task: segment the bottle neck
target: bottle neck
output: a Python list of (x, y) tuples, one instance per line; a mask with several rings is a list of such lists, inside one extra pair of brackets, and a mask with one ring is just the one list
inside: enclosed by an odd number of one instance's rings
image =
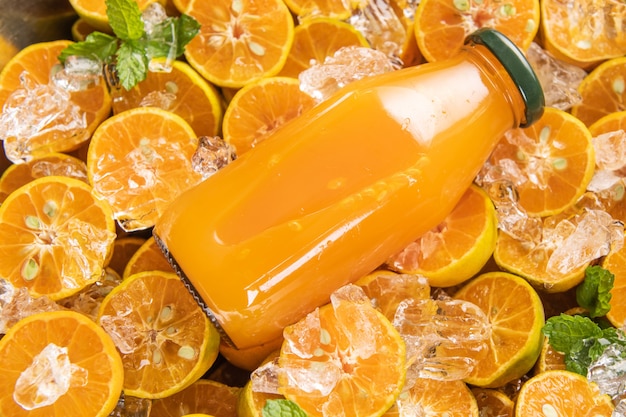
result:
[(464, 45), (463, 49), (471, 60), (478, 66), (485, 75), (485, 79), (491, 84), (491, 91), (496, 94), (501, 94), (510, 107), (513, 117), (513, 124), (510, 128), (517, 128), (526, 124), (526, 103), (518, 86), (502, 64), (498, 59), (486, 46), (479, 44)]

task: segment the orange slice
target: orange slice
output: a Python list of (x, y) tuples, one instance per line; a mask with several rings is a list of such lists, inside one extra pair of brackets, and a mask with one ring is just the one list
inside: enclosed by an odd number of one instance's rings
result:
[(308, 18), (322, 17), (343, 20), (347, 19), (351, 13), (351, 7), (349, 2), (338, 0), (285, 0), (285, 2), (289, 8), (298, 18), (301, 22)]
[[(584, 193), (593, 175), (595, 168), (594, 150), (589, 130), (582, 122), (568, 113), (555, 108), (546, 108), (542, 117), (530, 128), (510, 130), (497, 145), (488, 161), (494, 172), (500, 171), (505, 173), (500, 175), (514, 184), (519, 198), (518, 202), (528, 215), (543, 217), (560, 213), (574, 205)], [(514, 169), (507, 167), (509, 163)]]
[(284, 399), (283, 395), (252, 391), (252, 382), (249, 382), (243, 387), (238, 404), (237, 413), (238, 417), (263, 417), (263, 408), (268, 400)]
[(153, 400), (150, 412), (150, 417), (170, 417), (191, 414), (208, 414), (217, 417), (237, 417), (236, 407), (241, 389), (236, 387), (231, 387), (216, 381), (205, 379), (200, 379), (180, 392), (171, 395), (165, 398)]
[[(374, 416), (383, 414), (395, 401), (403, 387), (406, 375), (405, 364), (406, 349), (401, 336), (388, 319), (370, 305), (369, 300), (355, 301), (356, 295), (349, 294), (341, 298), (335, 295), (332, 303), (317, 309), (299, 322), (286, 328), (284, 332), (285, 341), (280, 351), (279, 393), (296, 403), (311, 417), (331, 415)], [(349, 290), (359, 287), (349, 286)]]
[(185, 9), (185, 13), (195, 18), (201, 25), (199, 34), (186, 46), (185, 53), (188, 62), (204, 77), (217, 86), (239, 88), (250, 82), (263, 77), (276, 75), (284, 64), (293, 42), (294, 22), (289, 10), (282, 0), (262, 0), (258, 1), (244, 0), (234, 2), (230, 0), (216, 0), (209, 2), (198, 0), (191, 0)]
[(476, 399), (468, 387), (464, 382), (459, 380), (447, 381), (443, 381), (432, 379), (418, 378), (410, 388), (401, 393), (395, 405), (382, 416), (385, 417), (405, 416), (408, 412), (405, 410), (419, 410), (419, 417), (437, 417), (441, 416), (452, 417), (483, 417), (479, 410)]
[(626, 34), (621, 26), (626, 16), (626, 5), (620, 2), (600, 2), (593, 0), (583, 0), (572, 3), (563, 2), (558, 0), (541, 0), (541, 33), (545, 48), (557, 58), (584, 68), (588, 68), (602, 61), (624, 55), (626, 51)]
[(112, 252), (115, 236), (111, 209), (106, 202), (100, 201), (93, 196), (91, 187), (80, 180), (59, 176), (46, 176), (32, 181), (13, 192), (0, 206), (0, 275), (17, 287), (27, 287), (33, 296), (45, 295), (54, 300), (72, 295), (100, 278)]
[[(105, 0), (70, 0), (70, 3), (80, 18), (97, 30), (108, 33), (112, 33), (112, 30), (109, 24), (109, 20), (106, 11), (107, 7), (106, 6)], [(149, 5), (158, 1), (160, 3), (165, 5), (165, 0), (135, 0), (138, 5), (140, 10), (145, 10)]]
[(191, 159), (198, 145), (198, 138), (187, 122), (176, 114), (154, 107), (141, 107), (122, 112), (107, 119), (94, 133), (89, 146), (87, 157), (88, 175), (96, 196), (109, 202), (114, 212), (114, 216), (120, 226), (126, 231), (133, 231), (152, 227), (166, 206), (182, 192), (200, 182), (203, 176), (192, 168)]
[(113, 112), (118, 113), (133, 108), (144, 106), (158, 107), (176, 114), (186, 120), (198, 136), (214, 136), (218, 133), (222, 117), (222, 106), (216, 89), (187, 64), (181, 61), (174, 61), (170, 71), (148, 72), (146, 79), (138, 84), (131, 90), (120, 89), (114, 93)]
[(514, 401), (501, 391), (494, 389), (475, 388), (470, 389), (475, 397), (480, 414), (480, 417), (514, 417)]
[(447, 59), (455, 55), (461, 48), (467, 35), (482, 27), (488, 27), (496, 29), (512, 40), (521, 50), (526, 51), (530, 46), (539, 28), (540, 15), (539, 0), (509, 0), (505, 1), (493, 0), (476, 1), (466, 0), (421, 0), (418, 5), (415, 18), (415, 34), (419, 48), (425, 59), (430, 62)]
[(123, 376), (123, 364), (111, 339), (100, 327), (88, 318), (79, 313), (68, 311), (57, 311), (36, 314), (21, 320), (7, 332), (0, 341), (0, 415), (16, 417), (36, 416), (57, 417), (106, 417), (114, 410), (122, 390)]
[(87, 183), (87, 171), (85, 163), (77, 158), (61, 153), (52, 153), (42, 156), (36, 157), (25, 163), (19, 164), (12, 164), (6, 169), (0, 178), (0, 203), (5, 200), (8, 195), (20, 187), (37, 178), (53, 175), (65, 176), (81, 180)]
[(581, 102), (571, 108), (571, 113), (588, 126), (592, 124), (603, 117), (612, 113), (626, 110), (626, 57), (620, 57), (611, 59), (595, 67), (583, 80), (578, 87), (581, 98)]
[(120, 277), (122, 277), (127, 264), (131, 258), (146, 240), (145, 238), (137, 236), (128, 235), (124, 236), (118, 236), (114, 243), (113, 253), (109, 262), (108, 267), (112, 268)]
[(276, 129), (313, 107), (316, 103), (312, 97), (300, 90), (298, 79), (286, 77), (269, 77), (251, 83), (237, 91), (230, 102), (224, 115), (223, 124), (223, 132), (224, 140), (235, 147), (238, 155), (241, 155), (261, 142)]
[[(64, 123), (66, 118), (57, 117), (46, 123), (45, 127), (28, 136), (23, 132), (11, 132), (17, 135), (8, 135), (3, 139), (6, 156), (15, 163), (24, 161), (32, 157), (53, 152), (62, 152), (74, 150), (87, 141), (98, 125), (109, 115), (111, 108), (111, 99), (105, 79), (101, 76), (98, 83), (83, 90), (69, 92), (69, 103), (75, 106), (72, 112), (84, 118), (85, 128), (65, 130), (60, 125), (60, 118)], [(64, 48), (71, 44), (71, 41), (60, 40), (33, 44), (23, 49), (8, 62), (0, 74), (0, 107), (5, 106), (4, 111), (6, 111), (7, 100), (16, 101), (12, 94), (18, 90), (25, 92), (21, 79), (24, 74), (31, 85), (29, 89), (31, 97), (36, 89), (48, 87), (51, 83), (51, 74), (61, 67), (57, 57)], [(37, 115), (37, 121), (43, 123), (49, 111), (43, 104), (50, 106), (49, 100), (41, 100), (42, 107), (29, 106), (29, 111)]]
[(611, 307), (610, 311), (606, 314), (606, 318), (617, 328), (623, 328), (626, 324), (626, 247), (622, 247), (620, 250), (609, 253), (602, 262), (602, 266), (614, 274), (614, 280), (613, 287), (610, 292), (611, 296), (610, 303)]
[(218, 354), (219, 338), (217, 331), (176, 274), (157, 271), (150, 271), (128, 277), (105, 297), (100, 307), (97, 321), (109, 334), (120, 352), (124, 366), (124, 391), (126, 395), (142, 398), (164, 398), (179, 392), (197, 381), (213, 364)]
[(122, 275), (123, 278), (127, 278), (132, 275), (136, 274), (140, 272), (152, 271), (175, 272), (162, 251), (156, 243), (154, 237), (149, 237), (148, 239), (144, 240), (140, 247), (135, 250), (128, 260), (123, 270)]
[(71, 29), (72, 39), (77, 42), (84, 41), (88, 35), (96, 30), (94, 27), (93, 27), (82, 18), (78, 18), (72, 25)]
[(340, 20), (325, 18), (308, 19), (295, 27), (293, 44), (286, 61), (279, 75), (297, 78), (299, 73), (308, 68), (315, 63), (323, 63), (326, 58), (332, 55), (342, 47), (355, 46), (366, 47), (370, 46), (365, 37), (350, 24)]
[(565, 359), (564, 354), (561, 353), (554, 350), (551, 344), (549, 343), (547, 338), (545, 338), (541, 352), (537, 362), (534, 367), (534, 374), (552, 370), (566, 370)]
[[(454, 296), (454, 298), (471, 302), (479, 307), (487, 316), (491, 325), (491, 334), (486, 355), (482, 354), (466, 382), (472, 385), (485, 388), (496, 388), (522, 376), (532, 368), (540, 354), (543, 338), (541, 331), (544, 324), (544, 310), (538, 294), (524, 279), (505, 272), (489, 272), (481, 275), (465, 284)], [(466, 356), (471, 358), (477, 354), (472, 351), (467, 351)]]
[(403, 273), (424, 275), (427, 279), (430, 285), (434, 287), (448, 287), (460, 284), (478, 273), (490, 258), (495, 248), (497, 235), (497, 225), (496, 212), (492, 202), (485, 192), (477, 186), (473, 185), (468, 189), (455, 208), (442, 223), (410, 244), (399, 253), (391, 257), (386, 263), (388, 267)]
[(601, 393), (595, 384), (591, 383), (583, 376), (572, 372), (561, 370), (554, 370), (544, 372), (533, 377), (522, 385), (517, 398), (515, 410), (515, 415), (520, 416), (566, 416), (571, 417), (602, 416), (611, 417), (613, 409), (613, 405), (609, 396)]

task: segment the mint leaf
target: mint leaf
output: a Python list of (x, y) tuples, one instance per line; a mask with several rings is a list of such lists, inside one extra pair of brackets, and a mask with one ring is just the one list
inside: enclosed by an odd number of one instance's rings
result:
[(579, 305), (589, 311), (589, 315), (593, 318), (603, 316), (610, 311), (611, 290), (614, 282), (614, 274), (600, 266), (591, 266), (585, 269), (585, 280), (576, 288), (576, 298)]
[(267, 400), (262, 410), (262, 417), (307, 417), (307, 415), (295, 402), (285, 399), (278, 399), (274, 400)]
[(86, 37), (85, 41), (74, 43), (69, 46), (62, 51), (58, 58), (61, 63), (65, 63), (66, 59), (70, 56), (81, 56), (105, 62), (109, 62), (111, 58), (115, 53), (118, 47), (118, 40), (113, 36), (99, 32), (93, 32)]
[(141, 44), (134, 42), (123, 42), (120, 46), (117, 52), (117, 61), (116, 68), (121, 85), (127, 90), (131, 89), (137, 84), (147, 77), (149, 61), (145, 53), (145, 49)]
[(178, 53), (177, 57), (182, 55), (186, 46), (199, 32), (201, 26), (199, 22), (192, 17), (185, 14), (181, 14), (176, 20), (177, 42), (177, 47)]
[(105, 3), (107, 7), (107, 16), (111, 27), (116, 36), (123, 40), (138, 40), (145, 34), (144, 24), (142, 20), (142, 14), (135, 0), (106, 0)]

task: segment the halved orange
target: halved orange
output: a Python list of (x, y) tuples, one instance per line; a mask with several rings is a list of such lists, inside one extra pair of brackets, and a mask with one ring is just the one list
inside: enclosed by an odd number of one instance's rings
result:
[(300, 23), (306, 20), (306, 19), (320, 17), (331, 18), (339, 20), (345, 20), (351, 15), (351, 3), (341, 0), (284, 0), (288, 7), (297, 17)]
[(6, 169), (0, 178), (0, 203), (5, 200), (7, 196), (18, 188), (37, 178), (52, 175), (66, 176), (78, 179), (87, 183), (87, 171), (85, 163), (77, 158), (63, 153), (52, 153), (36, 157), (25, 163), (19, 164), (13, 164)]
[(321, 64), (327, 58), (343, 47), (355, 46), (370, 47), (369, 43), (361, 33), (348, 23), (340, 20), (327, 18), (315, 18), (306, 20), (295, 27), (293, 43), (286, 61), (278, 75), (297, 78), (301, 72), (316, 63)]
[(251, 380), (249, 382), (244, 385), (238, 403), (237, 413), (238, 417), (263, 417), (263, 408), (268, 400), (284, 399), (283, 395), (253, 391)]
[(0, 341), (0, 415), (18, 417), (83, 417), (87, 416), (106, 417), (114, 410), (122, 390), (123, 376), (123, 367), (121, 359), (110, 337), (94, 322), (80, 313), (70, 311), (41, 312), (21, 320), (7, 332)]
[(224, 115), (223, 124), (223, 134), (224, 140), (235, 147), (237, 154), (241, 155), (260, 143), (276, 129), (315, 106), (316, 102), (312, 97), (300, 90), (298, 79), (289, 77), (269, 77), (250, 83), (236, 92), (229, 104)]
[(27, 287), (33, 296), (45, 295), (54, 300), (72, 295), (100, 278), (111, 253), (115, 238), (115, 230), (111, 209), (107, 203), (95, 198), (89, 185), (77, 179), (59, 176), (48, 176), (34, 180), (14, 191), (0, 206), (0, 275), (17, 287)]
[[(112, 30), (109, 24), (109, 20), (106, 11), (107, 9), (105, 0), (70, 0), (71, 5), (81, 19), (94, 28), (102, 32), (112, 33)], [(151, 4), (157, 2), (165, 5), (166, 1), (164, 0), (135, 0), (140, 10), (144, 10)]]
[(541, 352), (536, 364), (534, 365), (533, 373), (536, 374), (547, 371), (554, 370), (566, 370), (565, 358), (564, 354), (561, 353), (554, 350), (551, 344), (549, 343), (547, 338), (545, 338)]
[(121, 355), (124, 366), (124, 391), (126, 395), (144, 398), (164, 398), (181, 391), (195, 382), (209, 369), (218, 355), (219, 335), (203, 311), (175, 273), (167, 273), (159, 271), (150, 271), (137, 274), (127, 278), (104, 298), (99, 310), (97, 322), (109, 333)]
[(146, 79), (142, 81), (129, 91), (120, 89), (114, 92), (113, 111), (116, 114), (132, 108), (150, 106), (162, 108), (178, 115), (188, 122), (191, 127), (198, 136), (214, 136), (218, 134), (222, 117), (222, 105), (217, 90), (201, 76), (188, 64), (178, 60), (173, 62), (171, 71), (148, 72)]
[(557, 58), (584, 68), (588, 68), (602, 61), (622, 56), (626, 53), (626, 32), (622, 29), (623, 22), (626, 17), (626, 5), (618, 1), (607, 1), (583, 0), (569, 3), (558, 0), (541, 0), (541, 33), (544, 47)]
[(571, 108), (571, 113), (588, 126), (592, 124), (603, 117), (612, 113), (626, 110), (626, 58), (624, 56), (608, 60), (594, 68), (582, 81), (578, 87), (578, 90), (581, 96), (581, 102)]
[(475, 397), (480, 414), (480, 417), (514, 417), (514, 401), (503, 392), (496, 389), (488, 389), (475, 387), (470, 390)]
[(122, 277), (127, 264), (130, 259), (139, 248), (146, 240), (145, 238), (139, 236), (127, 235), (122, 236), (118, 236), (115, 241), (111, 258), (107, 266), (112, 269), (121, 277)]
[(153, 400), (150, 411), (150, 417), (179, 417), (183, 415), (191, 415), (199, 413), (211, 415), (215, 417), (237, 417), (236, 410), (241, 388), (228, 386), (222, 383), (207, 379), (200, 379), (181, 391), (171, 395), (165, 398)]
[[(375, 416), (383, 414), (395, 401), (402, 389), (406, 377), (405, 362), (406, 348), (401, 336), (388, 319), (375, 309), (367, 299), (360, 301), (355, 300), (356, 295), (350, 293), (343, 297), (333, 296), (333, 302), (316, 310), (300, 321), (286, 328), (284, 332), (285, 341), (282, 346), (279, 359), (279, 393), (296, 403), (311, 417), (327, 415)], [(349, 291), (359, 287), (350, 286), (343, 288)]]
[[(491, 325), (491, 334), (486, 355), (479, 358), (466, 382), (472, 385), (485, 388), (496, 388), (522, 376), (531, 369), (539, 356), (543, 340), (541, 330), (544, 324), (544, 310), (538, 294), (523, 278), (504, 272), (489, 272), (481, 275), (470, 281), (454, 294), (454, 298), (471, 302), (479, 307), (487, 316)], [(476, 354), (468, 349), (466, 356), (470, 358)]]
[(465, 0), (421, 0), (418, 5), (415, 18), (415, 34), (418, 46), (425, 59), (430, 62), (447, 59), (455, 55), (461, 48), (467, 35), (482, 27), (488, 27), (496, 29), (504, 34), (523, 51), (527, 50), (539, 29), (540, 15), (539, 0), (510, 0), (506, 1), (492, 0), (477, 1)]
[(486, 193), (476, 185), (472, 185), (466, 192), (452, 212), (434, 229), (426, 233), (389, 259), (386, 263), (389, 268), (403, 273), (424, 275), (427, 279), (430, 285), (434, 287), (448, 287), (457, 285), (477, 274), (490, 258), (496, 245), (497, 231), (497, 221), (495, 207)]
[(173, 268), (166, 257), (163, 252), (156, 243), (154, 237), (151, 236), (143, 241), (143, 242), (134, 252), (129, 258), (122, 272), (122, 277), (127, 278), (132, 275), (136, 274), (140, 272), (153, 271), (174, 272)]
[(412, 410), (419, 409), (419, 417), (438, 417), (442, 416), (451, 417), (484, 417), (479, 411), (477, 401), (467, 385), (463, 381), (457, 380), (449, 381), (445, 381), (423, 378), (418, 378), (411, 386), (400, 394), (395, 405), (382, 416), (387, 417), (405, 416), (411, 413), (407, 410)]
[(610, 311), (606, 314), (606, 318), (617, 328), (623, 328), (626, 324), (626, 247), (622, 247), (620, 250), (609, 253), (602, 262), (602, 266), (614, 274), (614, 281), (613, 286), (610, 292), (611, 296), (610, 303), (611, 307)]
[[(23, 132), (22, 128), (9, 135), (3, 131), (5, 155), (14, 163), (22, 162), (36, 156), (52, 152), (61, 152), (72, 151), (87, 141), (98, 125), (109, 115), (111, 107), (111, 98), (104, 78), (100, 77), (99, 82), (83, 90), (66, 92), (69, 96), (69, 103), (74, 106), (72, 112), (74, 116), (83, 118), (85, 127), (68, 129), (60, 126), (66, 123), (66, 117), (50, 117), (49, 107), (53, 107), (50, 100), (34, 100), (34, 93), (40, 94), (42, 89), (51, 90), (51, 74), (61, 66), (57, 58), (61, 51), (73, 42), (65, 40), (34, 43), (23, 49), (8, 62), (0, 74), (0, 108), (4, 106), (5, 113), (8, 99), (14, 105), (27, 99), (28, 103), (32, 101), (42, 105), (38, 106), (29, 103), (29, 113), (43, 127), (31, 132)], [(28, 90), (23, 87), (22, 79), (26, 79), (31, 84)], [(21, 93), (17, 96), (12, 94), (17, 92)]]
[(88, 23), (82, 18), (78, 18), (72, 25), (71, 29), (72, 39), (77, 42), (84, 41), (88, 35), (96, 30), (95, 28)]
[(557, 416), (580, 417), (594, 416), (611, 417), (614, 407), (611, 399), (607, 394), (602, 394), (596, 385), (588, 381), (584, 376), (564, 370), (552, 370), (538, 374), (527, 381), (522, 385), (516, 400), (515, 416)]
[(155, 107), (139, 107), (122, 112), (110, 117), (95, 131), (90, 143), (87, 156), (87, 165), (89, 180), (97, 197), (109, 202), (119, 225), (127, 232), (152, 227), (166, 206), (182, 192), (202, 181), (202, 175), (193, 169), (191, 159), (198, 146), (198, 137), (186, 121), (174, 113)]
[(289, 10), (282, 0), (262, 0), (258, 1), (244, 0), (234, 2), (230, 0), (215, 0), (208, 2), (201, 0), (191, 0), (185, 9), (185, 13), (195, 18), (201, 25), (200, 31), (185, 48), (185, 56), (188, 62), (204, 77), (217, 86), (239, 88), (250, 82), (263, 77), (276, 75), (284, 64), (293, 42), (294, 22)]
[(518, 203), (528, 215), (542, 217), (557, 214), (574, 205), (584, 193), (593, 175), (595, 168), (594, 150), (589, 130), (580, 120), (565, 111), (548, 107), (541, 118), (532, 127), (515, 129), (506, 133), (497, 145), (489, 159), (486, 168), (496, 179), (503, 178), (514, 184), (519, 198)]

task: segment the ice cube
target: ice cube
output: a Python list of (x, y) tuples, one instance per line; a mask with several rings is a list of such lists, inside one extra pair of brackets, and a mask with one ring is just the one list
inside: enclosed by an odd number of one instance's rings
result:
[(221, 137), (217, 136), (212, 137), (206, 136), (200, 136), (198, 147), (193, 156), (191, 163), (194, 170), (202, 175), (204, 180), (237, 158), (236, 151), (232, 145), (224, 141)]
[(596, 383), (601, 392), (610, 396), (615, 404), (626, 401), (626, 345), (615, 343), (607, 346), (602, 353), (588, 368), (587, 378), (592, 382)]
[(9, 281), (0, 278), (0, 335), (5, 334), (7, 330), (23, 318), (38, 313), (50, 311), (55, 311), (63, 309), (60, 305), (45, 296), (37, 297), (32, 297), (26, 287), (15, 288)]
[(71, 56), (66, 59), (63, 68), (53, 74), (51, 79), (53, 84), (57, 87), (70, 92), (83, 91), (93, 87), (100, 83), (102, 74), (102, 62), (94, 59), (78, 56)]
[(256, 392), (260, 392), (274, 394), (279, 394), (279, 387), (278, 376), (280, 371), (279, 362), (279, 358), (277, 358), (260, 366), (251, 373), (251, 389)]
[(597, 167), (602, 170), (608, 170), (613, 171), (623, 169), (626, 165), (626, 132), (621, 129), (618, 130), (601, 134), (592, 138), (592, 143), (594, 148)]

